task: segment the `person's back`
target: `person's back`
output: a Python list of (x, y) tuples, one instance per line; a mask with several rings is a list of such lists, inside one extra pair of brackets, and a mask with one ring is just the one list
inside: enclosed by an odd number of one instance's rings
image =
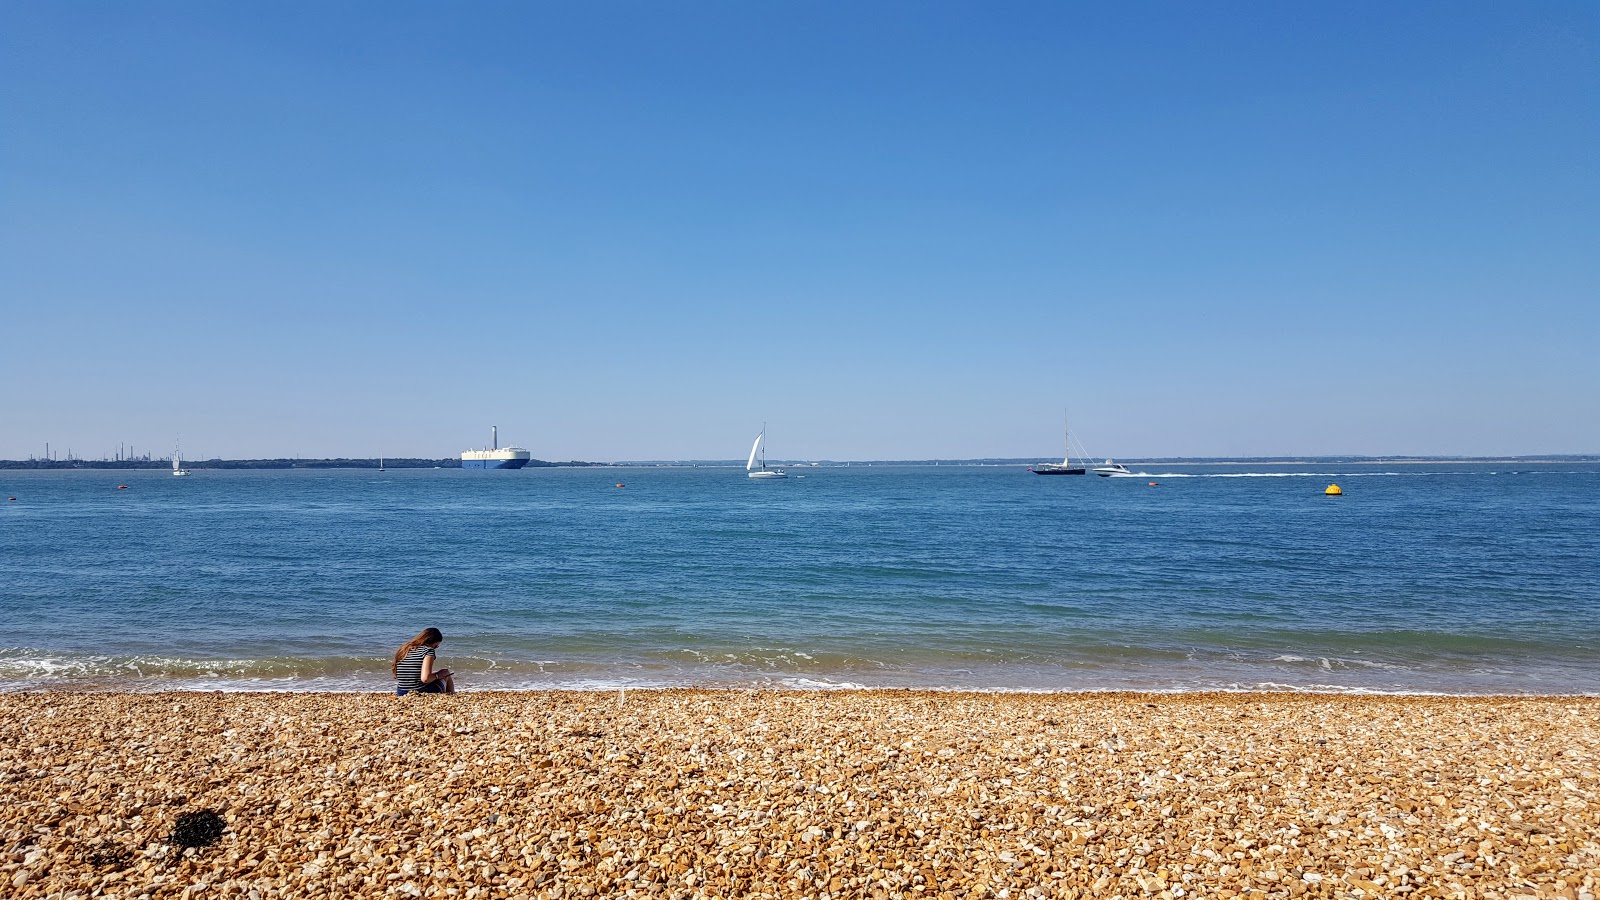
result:
[(442, 634), (438, 629), (429, 627), (398, 650), (395, 655), (392, 670), (396, 683), (396, 696), (404, 696), (410, 693), (455, 693), (453, 674), (449, 669), (435, 669), (436, 649), (442, 642)]
[(419, 691), (425, 687), (421, 679), (423, 660), (435, 657), (435, 649), (424, 645), (413, 649), (398, 663), (395, 669), (396, 686), (398, 690), (406, 692)]

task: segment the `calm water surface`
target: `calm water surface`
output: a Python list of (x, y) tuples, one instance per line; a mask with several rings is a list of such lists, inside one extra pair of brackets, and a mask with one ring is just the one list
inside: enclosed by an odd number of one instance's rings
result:
[[(199, 471), (184, 479), (158, 471), (0, 472), (0, 681), (9, 687), (385, 690), (391, 649), (428, 624), (447, 634), (439, 657), (470, 687), (706, 686), (1196, 690), (1257, 688), (1468, 693), (1600, 693), (1600, 465), (1450, 464), (1297, 467), (1145, 466), (1140, 478), (1036, 477), (1016, 467), (867, 467), (794, 469), (786, 482), (752, 482), (738, 469), (641, 469)], [(1335, 480), (1346, 496), (1321, 494)]]

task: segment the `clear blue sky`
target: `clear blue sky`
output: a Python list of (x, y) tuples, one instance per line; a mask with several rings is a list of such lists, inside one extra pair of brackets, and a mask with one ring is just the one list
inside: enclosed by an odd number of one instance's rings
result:
[(0, 458), (20, 458), (51, 445), (94, 457), (124, 442), (166, 453), (180, 434), (187, 456), (444, 456), (486, 442), (489, 424), (542, 459), (738, 458), (766, 420), (772, 458), (1047, 456), (1059, 452), (1062, 409), (1097, 456), (1600, 452), (1600, 3), (1569, 3), (329, 3), (0, 2)]

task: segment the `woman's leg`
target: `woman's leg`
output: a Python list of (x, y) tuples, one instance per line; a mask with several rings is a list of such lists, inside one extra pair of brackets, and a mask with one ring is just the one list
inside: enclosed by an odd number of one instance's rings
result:
[(445, 688), (444, 692), (448, 694), (456, 693), (453, 681), (453, 675), (445, 677), (444, 682)]

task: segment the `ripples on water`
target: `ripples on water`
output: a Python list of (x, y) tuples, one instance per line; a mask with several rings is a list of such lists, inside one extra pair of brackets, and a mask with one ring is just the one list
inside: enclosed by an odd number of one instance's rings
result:
[[(865, 467), (808, 469), (784, 482), (752, 482), (738, 469), (199, 471), (183, 480), (158, 472), (4, 472), (0, 489), (19, 498), (0, 509), (0, 678), (12, 687), (385, 689), (390, 649), (429, 623), (448, 635), (440, 656), (472, 687), (710, 686), (1192, 690), (1265, 688), (1367, 691), (1538, 693), (1600, 692), (1600, 465), (1326, 466), (1311, 467), (1156, 467), (1136, 478), (1038, 477), (1014, 467)], [(1322, 488), (1337, 479), (1346, 496), (1324, 498)]]

